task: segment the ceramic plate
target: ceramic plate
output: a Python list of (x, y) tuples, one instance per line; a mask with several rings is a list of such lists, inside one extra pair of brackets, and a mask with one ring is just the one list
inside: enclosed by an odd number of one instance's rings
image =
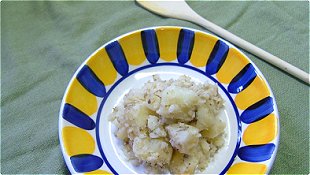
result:
[(141, 87), (146, 82), (151, 79), (152, 75), (157, 74), (163, 79), (177, 78), (181, 75), (191, 76), (195, 81), (217, 83), (219, 87), (219, 92), (225, 100), (224, 110), (220, 114), (221, 119), (227, 123), (226, 131), (227, 137), (225, 144), (217, 153), (205, 172), (218, 174), (233, 173), (268, 173), (273, 163), (278, 146), (279, 134), (279, 116), (274, 96), (263, 75), (254, 64), (238, 49), (224, 40), (210, 34), (193, 29), (178, 27), (153, 27), (132, 32), (121, 36), (104, 45), (93, 53), (80, 67), (73, 76), (68, 86), (62, 101), (59, 118), (59, 136), (64, 159), (71, 173), (111, 173), (116, 174), (143, 173), (143, 168), (133, 166), (126, 160), (119, 147), (120, 143), (113, 134), (114, 126), (108, 121), (107, 116), (112, 112), (112, 108), (118, 104), (122, 98), (130, 89)]

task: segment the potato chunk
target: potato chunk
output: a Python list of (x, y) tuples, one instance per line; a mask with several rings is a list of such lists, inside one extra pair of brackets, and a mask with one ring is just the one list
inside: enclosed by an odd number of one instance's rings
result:
[(178, 174), (193, 174), (195, 171), (196, 166), (198, 165), (199, 161), (195, 156), (191, 156), (183, 154), (177, 151), (174, 151), (173, 154), (171, 162), (169, 168), (171, 172), (171, 173)]
[(149, 134), (150, 138), (153, 138), (166, 137), (167, 134), (165, 130), (161, 124), (158, 117), (151, 115), (149, 115), (148, 122)]
[(200, 129), (201, 130), (207, 129), (211, 127), (215, 122), (218, 122), (213, 120), (215, 120), (214, 117), (215, 119), (213, 112), (209, 109), (208, 105), (203, 105), (199, 107), (198, 107), (196, 115), (197, 119), (197, 123), (196, 127)]
[(198, 143), (201, 136), (198, 129), (192, 126), (182, 123), (177, 123), (179, 124), (175, 124), (169, 125), (166, 127), (166, 129), (169, 135), (171, 145), (175, 148), (182, 153), (189, 154), (190, 154), (192, 150)]
[(195, 92), (189, 89), (180, 87), (172, 86), (171, 86), (167, 88), (162, 92), (162, 99), (160, 108), (156, 111), (161, 116), (166, 118), (177, 119), (180, 121), (185, 122), (193, 120), (194, 116), (194, 110), (199, 98)]
[(143, 161), (155, 166), (163, 166), (170, 163), (171, 158), (173, 150), (171, 146), (169, 144), (162, 140), (158, 139), (151, 139), (147, 137), (143, 138), (139, 137), (134, 138), (133, 147), (133, 151), (136, 157)]
[(216, 116), (209, 108), (207, 105), (202, 105), (204, 106), (199, 107), (197, 111), (197, 122), (196, 127), (200, 129), (200, 131), (202, 131), (204, 137), (210, 138), (214, 138), (218, 136), (223, 133), (226, 126), (226, 124), (217, 117)]

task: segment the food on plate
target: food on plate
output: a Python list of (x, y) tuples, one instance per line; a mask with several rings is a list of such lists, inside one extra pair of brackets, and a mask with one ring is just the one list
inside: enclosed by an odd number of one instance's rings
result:
[(124, 96), (123, 101), (114, 108), (110, 116), (110, 119), (116, 127), (115, 136), (122, 141), (124, 152), (129, 161), (136, 165), (144, 165), (149, 173), (193, 173), (203, 171), (219, 149), (225, 144), (225, 132), (226, 124), (220, 119), (218, 115), (224, 104), (224, 101), (218, 92), (218, 88), (216, 84), (194, 82), (189, 76), (181, 76), (177, 79), (163, 80), (157, 75), (153, 75), (153, 81), (146, 82), (141, 89), (132, 89)]

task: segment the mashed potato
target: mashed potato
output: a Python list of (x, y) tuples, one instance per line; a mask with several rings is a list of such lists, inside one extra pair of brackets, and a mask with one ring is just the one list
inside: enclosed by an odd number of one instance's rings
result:
[(115, 107), (110, 117), (110, 119), (118, 129), (115, 132), (116, 137), (122, 140), (124, 145), (124, 151), (129, 161), (137, 165), (143, 164), (148, 169), (148, 173), (162, 173), (166, 172), (175, 173), (193, 173), (203, 171), (207, 166), (211, 159), (217, 151), (224, 143), (225, 130), (226, 124), (217, 117), (217, 115), (223, 106), (223, 100), (218, 92), (217, 86), (205, 83), (203, 84), (194, 83), (188, 76), (182, 76), (175, 80), (162, 80), (157, 76), (153, 76), (153, 81), (149, 81), (140, 89), (131, 89), (125, 96), (122, 103)]

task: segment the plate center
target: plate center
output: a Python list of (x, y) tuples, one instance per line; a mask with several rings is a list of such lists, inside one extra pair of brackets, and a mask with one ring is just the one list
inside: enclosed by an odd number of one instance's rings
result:
[[(134, 166), (127, 160), (121, 148), (122, 143), (119, 139), (115, 137), (114, 132), (117, 128), (108, 120), (108, 116), (112, 111), (113, 107), (117, 106), (122, 100), (125, 94), (131, 89), (136, 88), (140, 88), (148, 81), (152, 80), (152, 75), (158, 74), (162, 80), (177, 79), (182, 75), (186, 75), (191, 77), (193, 81), (202, 83), (207, 82), (215, 85), (214, 79), (207, 76), (200, 69), (194, 68), (189, 68), (181, 65), (177, 66), (172, 63), (167, 64), (156, 64), (156, 66), (150, 67), (142, 67), (133, 73), (129, 73), (127, 77), (123, 79), (114, 87), (112, 87), (108, 97), (104, 102), (102, 109), (100, 112), (99, 125), (97, 133), (99, 134), (99, 140), (98, 145), (101, 155), (106, 158), (108, 167), (113, 168), (113, 170), (120, 174), (137, 173), (145, 173), (144, 168), (140, 166)], [(218, 89), (225, 102), (224, 107), (219, 114), (219, 117), (226, 123), (226, 127), (225, 131), (226, 137), (224, 144), (215, 155), (206, 169), (204, 173), (218, 174), (224, 171), (225, 172), (232, 162), (235, 156), (237, 147), (238, 149), (240, 138), (240, 130), (239, 126), (238, 115), (235, 111), (235, 105), (232, 99), (228, 94), (229, 94), (221, 84)]]

